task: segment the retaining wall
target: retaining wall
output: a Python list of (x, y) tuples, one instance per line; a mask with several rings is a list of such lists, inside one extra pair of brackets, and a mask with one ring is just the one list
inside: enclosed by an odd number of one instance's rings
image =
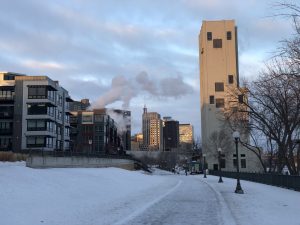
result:
[(114, 167), (121, 168), (130, 170), (134, 170), (134, 161), (129, 159), (104, 158), (88, 157), (64, 157), (44, 156), (29, 156), (26, 161), (26, 166), (32, 168), (93, 168)]

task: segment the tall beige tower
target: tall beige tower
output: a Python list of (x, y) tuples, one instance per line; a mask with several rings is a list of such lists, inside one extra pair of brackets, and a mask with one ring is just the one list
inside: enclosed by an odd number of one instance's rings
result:
[[(227, 170), (232, 170), (236, 167), (234, 161), (236, 158), (235, 149), (233, 145), (233, 140), (231, 136), (232, 131), (222, 120), (224, 108), (229, 102), (227, 89), (239, 86), (238, 62), (237, 29), (234, 20), (224, 20), (220, 21), (203, 21), (199, 37), (200, 75), (201, 114), (201, 123), (202, 141), (203, 153), (205, 154), (209, 169), (218, 169), (218, 154), (217, 149), (221, 148), (223, 152), (223, 168)], [(257, 161), (253, 155), (246, 150), (241, 148), (239, 157), (241, 170), (255, 171), (257, 167)], [(227, 136), (226, 140), (222, 140), (222, 135), (221, 131), (225, 131)]]
[(145, 106), (144, 109), (142, 119), (143, 139), (143, 144), (145, 149), (152, 150), (162, 150), (162, 137), (163, 139), (162, 130), (162, 121), (159, 113), (153, 112), (147, 112), (147, 108)]

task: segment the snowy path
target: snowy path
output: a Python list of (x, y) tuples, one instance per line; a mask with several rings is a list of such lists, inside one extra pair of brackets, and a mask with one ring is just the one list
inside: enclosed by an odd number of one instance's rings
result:
[[(216, 195), (209, 186), (193, 176), (180, 176), (181, 185), (160, 201), (150, 207), (131, 221), (127, 221), (123, 224), (140, 225), (158, 225), (162, 224), (167, 225), (176, 225), (187, 224), (191, 225), (196, 224), (200, 225), (205, 224), (216, 225), (221, 224), (221, 217), (218, 197)], [(174, 180), (179, 177), (174, 176)]]
[(192, 176), (174, 175), (163, 171), (159, 171), (151, 175), (138, 171), (129, 171), (113, 168), (91, 169), (34, 169), (26, 168), (23, 163), (0, 163), (0, 225), (146, 225), (179, 225), (184, 224), (191, 225), (195, 224), (224, 225), (251, 225), (255, 224), (264, 225), (280, 225), (284, 224), (293, 225), (300, 225), (300, 216), (299, 212), (300, 192), (246, 181), (240, 181), (246, 194), (242, 195), (234, 193), (236, 183), (235, 179), (224, 178), (224, 183), (218, 184), (218, 177), (210, 176), (205, 180), (202, 175)]

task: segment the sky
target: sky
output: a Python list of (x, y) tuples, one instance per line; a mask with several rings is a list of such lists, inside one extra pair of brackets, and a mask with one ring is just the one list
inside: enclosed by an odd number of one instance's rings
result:
[(109, 0), (0, 0), (0, 71), (24, 73), (28, 75), (46, 75), (60, 83), (69, 93), (74, 100), (89, 98), (92, 103), (93, 107), (100, 107), (104, 105), (109, 108), (117, 108), (131, 110), (132, 114), (132, 134), (141, 132), (143, 106), (147, 106), (149, 112), (157, 112), (164, 116), (170, 116), (181, 123), (191, 123), (194, 127), (196, 137), (200, 136), (200, 95), (198, 37), (203, 20), (213, 20), (234, 19), (238, 28), (240, 77), (254, 78), (264, 66), (264, 61), (269, 59), (279, 45), (279, 41), (292, 35), (291, 21), (286, 18), (272, 16), (280, 12), (274, 5), (278, 1), (264, 0), (225, 0)]

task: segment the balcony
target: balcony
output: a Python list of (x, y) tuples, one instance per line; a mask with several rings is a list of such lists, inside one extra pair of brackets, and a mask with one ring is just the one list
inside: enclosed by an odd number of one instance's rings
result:
[(13, 131), (13, 129), (11, 128), (7, 128), (9, 129), (0, 129), (0, 135), (12, 135)]

